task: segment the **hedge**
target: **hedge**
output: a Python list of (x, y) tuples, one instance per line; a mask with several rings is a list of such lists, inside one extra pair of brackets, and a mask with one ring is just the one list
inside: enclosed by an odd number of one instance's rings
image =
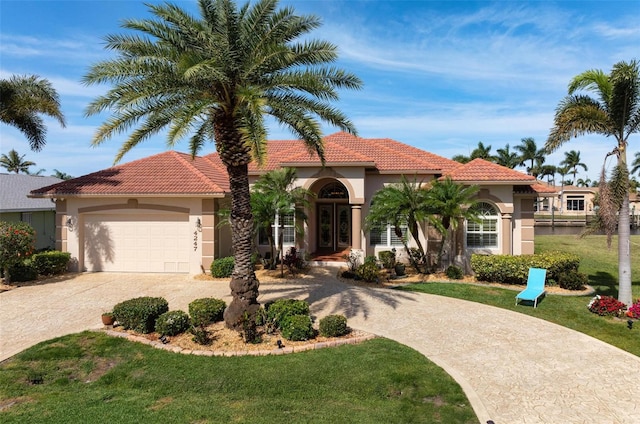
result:
[(547, 285), (556, 285), (563, 274), (576, 273), (578, 269), (580, 260), (579, 256), (570, 253), (555, 251), (531, 255), (521, 255), (517, 256), (507, 255), (486, 255), (474, 254), (471, 258), (471, 265), (476, 277), (479, 281), (485, 281), (509, 284), (521, 284), (525, 282), (528, 276), (529, 268), (543, 268), (547, 270)]
[(46, 276), (57, 275), (65, 273), (69, 262), (71, 258), (71, 254), (68, 252), (50, 251), (34, 254), (31, 258), (32, 264), (38, 273), (39, 275)]
[(131, 329), (140, 333), (150, 333), (154, 331), (155, 327), (155, 323), (159, 316), (168, 311), (168, 303), (166, 299), (159, 297), (138, 297), (121, 302), (115, 305), (113, 309), (114, 319), (125, 329)]

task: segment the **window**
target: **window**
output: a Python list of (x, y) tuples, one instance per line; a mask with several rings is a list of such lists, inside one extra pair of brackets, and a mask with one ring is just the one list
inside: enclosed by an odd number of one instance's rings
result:
[[(402, 239), (397, 236), (395, 232), (395, 227), (390, 224), (385, 225), (387, 226), (382, 227), (372, 228), (370, 232), (369, 243), (372, 246), (403, 246)], [(402, 237), (406, 239), (407, 237), (408, 228), (406, 224), (401, 224), (400, 227), (402, 233)]]
[(466, 242), (468, 247), (473, 248), (498, 248), (498, 214), (496, 209), (492, 205), (482, 202), (476, 205), (473, 209), (479, 218), (479, 222), (467, 221), (467, 225)]
[[(271, 229), (275, 245), (279, 246), (279, 229), (281, 224), (283, 224), (282, 233), (284, 245), (291, 245), (295, 244), (295, 218), (293, 210), (289, 213), (281, 216), (277, 215)], [(267, 229), (260, 229), (258, 240), (259, 245), (269, 245)]]
[(567, 210), (570, 211), (584, 211), (584, 196), (567, 196)]
[(20, 214), (20, 218), (21, 222), (28, 223), (26, 224), (32, 225), (32, 213), (28, 212), (23, 212)]

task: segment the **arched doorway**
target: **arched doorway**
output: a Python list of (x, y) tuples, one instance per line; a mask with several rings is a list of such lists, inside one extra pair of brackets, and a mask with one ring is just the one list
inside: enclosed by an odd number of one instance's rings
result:
[(317, 249), (318, 253), (331, 253), (344, 250), (351, 246), (351, 208), (349, 204), (349, 195), (348, 191), (344, 185), (338, 181), (331, 181), (320, 188), (316, 202), (317, 230)]

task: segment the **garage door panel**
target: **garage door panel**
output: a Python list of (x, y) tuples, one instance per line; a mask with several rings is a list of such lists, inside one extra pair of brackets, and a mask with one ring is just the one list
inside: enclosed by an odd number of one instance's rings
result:
[(91, 271), (140, 272), (189, 272), (189, 258), (192, 241), (187, 214), (166, 213), (142, 215), (128, 214), (89, 214), (85, 216), (85, 267)]

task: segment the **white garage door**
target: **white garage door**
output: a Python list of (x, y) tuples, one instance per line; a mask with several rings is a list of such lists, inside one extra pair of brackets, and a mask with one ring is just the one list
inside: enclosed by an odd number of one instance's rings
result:
[(135, 272), (189, 272), (189, 260), (190, 252), (193, 248), (189, 230), (188, 214), (162, 213), (153, 213), (144, 215), (124, 214), (86, 214), (84, 228), (84, 257), (85, 267), (90, 271)]

